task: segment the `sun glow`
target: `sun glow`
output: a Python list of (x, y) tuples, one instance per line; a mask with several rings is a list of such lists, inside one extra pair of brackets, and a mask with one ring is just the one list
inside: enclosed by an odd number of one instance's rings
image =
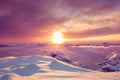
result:
[(52, 41), (56, 44), (62, 44), (64, 41), (63, 34), (61, 32), (57, 31), (53, 33), (53, 36)]

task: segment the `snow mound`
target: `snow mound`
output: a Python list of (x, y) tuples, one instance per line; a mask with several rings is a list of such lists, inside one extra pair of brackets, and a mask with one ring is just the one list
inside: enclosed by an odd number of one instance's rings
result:
[(71, 63), (72, 61), (69, 57), (65, 56), (62, 51), (53, 51), (51, 52), (47, 55), (57, 59), (61, 61), (63, 61), (67, 63)]
[(106, 72), (116, 71), (120, 71), (120, 51), (115, 51), (117, 52), (114, 52), (108, 56), (107, 56), (103, 66), (102, 67), (102, 71), (108, 71)]
[(9, 80), (11, 76), (7, 74), (13, 74), (21, 76), (31, 76), (36, 74), (49, 73), (51, 71), (60, 71), (73, 72), (78, 71), (85, 72), (89, 72), (90, 70), (85, 69), (76, 67), (69, 64), (65, 63), (61, 61), (59, 61), (53, 58), (46, 56), (21, 56), (23, 57), (9, 58), (7, 57), (3, 59), (4, 58), (0, 58), (0, 66), (1, 64), (0, 73), (0, 80)]
[(10, 80), (10, 75), (5, 75), (1, 77), (0, 80)]
[(119, 74), (120, 73), (106, 73), (100, 72), (89, 70), (83, 68), (79, 68), (75, 66), (71, 65), (67, 63), (65, 63), (56, 59), (52, 58), (48, 56), (21, 56), (23, 57), (7, 58), (9, 57), (4, 58), (0, 58), (0, 80), (95, 80), (93, 79), (98, 80), (118, 80), (120, 79)]
[(52, 63), (48, 65), (50, 69), (55, 70), (69, 71), (72, 72), (89, 72), (89, 70), (80, 68), (78, 68), (74, 66), (69, 65), (58, 61), (53, 61), (55, 62), (50, 62)]
[(40, 71), (41, 73), (45, 71), (40, 70), (40, 68), (35, 64), (31, 64), (29, 65), (28, 65), (24, 67), (15, 69), (14, 71), (13, 69), (13, 72), (19, 75), (24, 76), (29, 76), (39, 71)]

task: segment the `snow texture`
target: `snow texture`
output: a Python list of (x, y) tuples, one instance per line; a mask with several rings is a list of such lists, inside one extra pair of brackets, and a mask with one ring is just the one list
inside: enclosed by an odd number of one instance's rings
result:
[(5, 66), (0, 66), (1, 67), (0, 70), (0, 80), (69, 80), (67, 79), (72, 80), (94, 80), (92, 79), (99, 80), (118, 80), (120, 79), (119, 72), (109, 73), (99, 72), (86, 69), (73, 66), (69, 64), (59, 61), (56, 59), (46, 56), (24, 56), (22, 57), (12, 57), (0, 58), (0, 65), (4, 65)]
[(104, 60), (104, 65), (102, 67), (102, 71), (110, 71), (108, 72), (113, 71), (120, 71), (120, 51), (115, 51), (117, 52), (114, 52), (108, 56), (107, 55), (105, 62)]

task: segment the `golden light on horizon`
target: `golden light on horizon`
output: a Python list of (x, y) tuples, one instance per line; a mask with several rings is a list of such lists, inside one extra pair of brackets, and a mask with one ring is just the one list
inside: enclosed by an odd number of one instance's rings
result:
[(61, 44), (65, 42), (64, 41), (63, 34), (61, 32), (57, 31), (53, 33), (53, 38), (52, 39), (53, 43), (57, 44)]

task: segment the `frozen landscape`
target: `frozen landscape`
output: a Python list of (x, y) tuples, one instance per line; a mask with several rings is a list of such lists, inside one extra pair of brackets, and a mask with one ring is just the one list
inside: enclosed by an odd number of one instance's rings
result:
[(114, 45), (107, 46), (101, 45), (97, 46), (92, 44), (92, 45), (87, 46), (85, 45), (86, 44), (77, 46), (75, 45), (62, 45), (60, 46), (48, 44), (24, 44), (6, 43), (1, 43), (0, 48), (0, 80), (69, 80), (94, 80), (92, 79), (99, 80), (120, 80), (120, 57), (119, 53), (120, 55), (119, 49), (120, 51), (120, 46), (118, 45)]
[(120, 80), (120, 0), (0, 0), (0, 80)]

